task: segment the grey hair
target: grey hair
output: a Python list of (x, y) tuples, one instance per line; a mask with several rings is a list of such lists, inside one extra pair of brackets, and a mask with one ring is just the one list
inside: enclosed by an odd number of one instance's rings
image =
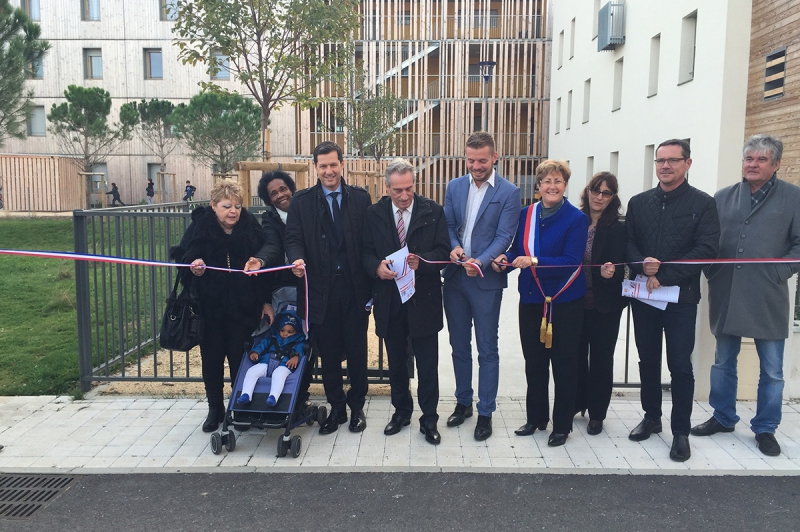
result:
[(394, 174), (404, 174), (408, 172), (414, 173), (414, 168), (412, 164), (406, 160), (401, 158), (394, 158), (387, 166), (385, 173), (385, 182), (387, 186), (390, 186), (390, 177)]
[(772, 160), (771, 163), (774, 165), (778, 163), (782, 157), (783, 145), (782, 141), (772, 136), (765, 134), (757, 134), (748, 138), (745, 143), (743, 149), (743, 159), (749, 152), (770, 151)]

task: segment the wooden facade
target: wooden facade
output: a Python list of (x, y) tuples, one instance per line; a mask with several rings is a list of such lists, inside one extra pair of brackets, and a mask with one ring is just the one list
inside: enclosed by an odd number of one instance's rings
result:
[(4, 209), (10, 211), (69, 211), (83, 208), (85, 202), (82, 181), (77, 172), (77, 168), (69, 159), (51, 156), (14, 156), (0, 155), (0, 181), (3, 185)]
[[(781, 178), (800, 185), (800, 3), (793, 0), (753, 0), (751, 44), (745, 131), (747, 136), (759, 133), (766, 133), (780, 138), (784, 144), (784, 148), (781, 167), (778, 173)], [(781, 79), (781, 91), (777, 91), (773, 82)], [(774, 54), (778, 59), (767, 60)]]

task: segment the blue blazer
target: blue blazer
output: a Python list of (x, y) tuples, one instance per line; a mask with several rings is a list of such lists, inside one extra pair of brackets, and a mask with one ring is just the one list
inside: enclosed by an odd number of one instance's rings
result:
[[(471, 239), (472, 255), (481, 262), (484, 278), (476, 278), (477, 285), (484, 290), (504, 289), (507, 285), (507, 276), (503, 273), (496, 273), (491, 266), (491, 261), (508, 250), (514, 238), (520, 214), (520, 192), (519, 188), (496, 173), (494, 187), (490, 186), (482, 200), (473, 230)], [(446, 221), (452, 250), (458, 246), (464, 247), (458, 236), (459, 230), (466, 222), (466, 208), (470, 182), (470, 175), (464, 175), (453, 180), (447, 185), (444, 207)], [(462, 266), (451, 264), (444, 269), (443, 275), (446, 280), (453, 275)]]

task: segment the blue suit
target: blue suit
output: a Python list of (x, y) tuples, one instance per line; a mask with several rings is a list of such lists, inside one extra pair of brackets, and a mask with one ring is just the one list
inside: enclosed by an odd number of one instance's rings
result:
[[(459, 404), (470, 407), (473, 399), (472, 376), (472, 327), (474, 322), (479, 366), (477, 411), (480, 416), (490, 416), (495, 409), (499, 377), (498, 326), (502, 291), (507, 285), (507, 275), (492, 270), (491, 261), (509, 248), (514, 238), (520, 213), (520, 192), (518, 187), (495, 173), (493, 186), (489, 185), (481, 203), (471, 236), (472, 258), (480, 260), (484, 277), (468, 277), (463, 266), (451, 264), (444, 269), (443, 303), (448, 324), (456, 382), (455, 396)], [(466, 175), (450, 181), (447, 188), (444, 207), (451, 247), (464, 246), (459, 234), (467, 218), (466, 209), (471, 177)]]

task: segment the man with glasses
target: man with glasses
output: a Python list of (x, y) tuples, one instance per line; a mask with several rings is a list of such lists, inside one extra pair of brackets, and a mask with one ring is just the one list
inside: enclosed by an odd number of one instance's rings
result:
[(641, 401), (645, 415), (643, 421), (630, 432), (629, 439), (641, 442), (661, 430), (661, 386), (662, 336), (666, 338), (667, 363), (671, 374), (672, 405), (671, 428), (673, 439), (669, 458), (681, 462), (690, 458), (689, 434), (694, 391), (694, 375), (690, 356), (694, 348), (697, 308), (700, 298), (700, 273), (703, 266), (661, 263), (678, 260), (716, 258), (719, 244), (719, 223), (715, 202), (709, 195), (689, 185), (686, 175), (692, 163), (689, 144), (683, 140), (673, 139), (661, 143), (656, 150), (655, 166), (659, 183), (655, 188), (636, 195), (629, 201), (625, 223), (628, 236), (627, 259), (633, 276), (640, 274), (647, 276), (647, 289), (651, 291), (662, 286), (679, 286), (678, 303), (670, 303), (662, 310), (636, 299), (631, 302), (635, 332), (635, 340), (640, 359)]
[[(714, 265), (708, 268), (710, 325), (716, 340), (715, 364), (711, 367), (709, 404), (714, 408), (713, 416), (707, 421), (691, 429), (691, 434), (698, 436), (707, 436), (720, 432), (732, 432), (740, 418), (736, 413), (737, 375), (737, 360), (742, 337), (753, 338), (760, 363), (756, 414), (750, 422), (759, 450), (767, 456), (779, 456), (781, 449), (774, 435), (781, 420), (782, 398), (784, 383), (782, 371), (784, 344), (789, 333), (790, 307), (788, 280), (800, 270), (800, 265), (795, 264), (734, 264)], [(745, 142), (743, 150), (743, 177), (739, 182), (716, 193), (715, 198), (721, 224), (720, 257), (730, 259), (759, 258), (800, 258), (800, 188), (777, 178), (783, 146), (781, 141), (769, 135), (754, 135)]]

